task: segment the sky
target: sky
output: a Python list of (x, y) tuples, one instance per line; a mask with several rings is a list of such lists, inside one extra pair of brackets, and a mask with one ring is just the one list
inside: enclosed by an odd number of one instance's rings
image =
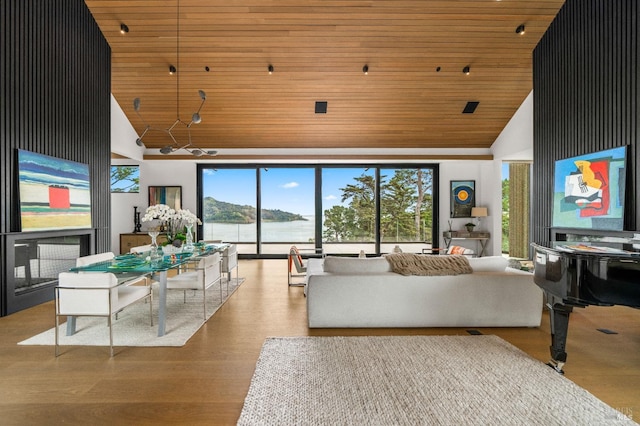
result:
[[(262, 200), (262, 207), (266, 209), (277, 209), (306, 216), (314, 216), (314, 190), (315, 168), (269, 168), (267, 172), (261, 168)], [(203, 172), (203, 193), (205, 197), (210, 196), (220, 201), (244, 205), (255, 205), (256, 199), (255, 185), (256, 179), (255, 169), (209, 169)], [(363, 174), (374, 175), (374, 168), (367, 171), (363, 168), (323, 168), (323, 211), (335, 205), (340, 204), (342, 192), (339, 188), (353, 182), (353, 178)]]

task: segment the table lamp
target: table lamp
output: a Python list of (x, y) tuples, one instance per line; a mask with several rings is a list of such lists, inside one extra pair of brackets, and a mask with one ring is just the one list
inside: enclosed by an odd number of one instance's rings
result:
[(478, 222), (478, 228), (480, 224), (480, 218), (483, 217), (487, 217), (488, 215), (488, 211), (486, 207), (472, 207), (471, 212), (471, 216), (477, 218)]

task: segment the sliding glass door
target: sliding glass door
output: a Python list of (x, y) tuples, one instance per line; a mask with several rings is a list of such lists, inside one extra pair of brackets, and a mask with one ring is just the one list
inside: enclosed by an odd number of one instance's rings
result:
[(380, 216), (380, 252), (385, 253), (391, 252), (397, 244), (403, 252), (419, 252), (431, 244), (434, 212), (433, 185), (433, 170), (429, 168), (395, 168), (393, 169), (380, 169), (380, 197), (381, 201)]
[(322, 246), (325, 253), (356, 254), (362, 251), (371, 254), (375, 253), (376, 229), (376, 181), (374, 168), (359, 168), (327, 167), (322, 169), (322, 233), (323, 237)]
[(295, 245), (299, 248), (314, 248), (315, 244), (315, 168), (260, 168), (260, 203), (261, 207), (260, 224), (261, 245), (260, 253), (267, 254), (278, 254), (287, 253), (291, 245)]
[(222, 169), (206, 168), (200, 173), (201, 183), (201, 192), (200, 207), (202, 211), (200, 215), (203, 223), (201, 240), (218, 240), (237, 243), (239, 252), (246, 254), (257, 254), (257, 235), (256, 168), (236, 169)]

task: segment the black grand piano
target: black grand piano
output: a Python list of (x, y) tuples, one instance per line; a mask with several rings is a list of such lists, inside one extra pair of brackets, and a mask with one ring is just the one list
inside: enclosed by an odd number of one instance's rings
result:
[(567, 358), (565, 350), (570, 313), (574, 307), (584, 307), (589, 305), (608, 306), (619, 305), (640, 308), (640, 252), (596, 244), (557, 242), (550, 247), (534, 244), (530, 245), (535, 249), (534, 264), (534, 281), (546, 294), (550, 315), (552, 344), (550, 348), (552, 360), (548, 364), (561, 374)]

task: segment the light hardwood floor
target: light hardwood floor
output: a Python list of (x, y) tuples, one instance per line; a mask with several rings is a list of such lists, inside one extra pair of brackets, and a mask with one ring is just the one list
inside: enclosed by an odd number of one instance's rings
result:
[[(247, 280), (230, 299), (183, 348), (149, 348), (117, 347), (113, 359), (105, 347), (63, 347), (61, 356), (55, 359), (53, 347), (17, 346), (19, 341), (52, 327), (54, 320), (54, 305), (50, 302), (0, 319), (0, 425), (90, 424), (94, 425), (131, 424), (139, 425), (178, 424), (233, 425), (239, 416), (263, 341), (268, 336), (344, 335), (467, 334), (465, 330), (456, 328), (398, 329), (308, 329), (306, 325), (306, 306), (301, 287), (287, 287), (286, 260), (242, 260), (239, 274)], [(576, 310), (571, 318), (567, 348), (568, 360), (565, 370), (567, 377), (616, 409), (640, 420), (640, 310), (621, 307), (590, 307)], [(550, 340), (547, 314), (539, 328), (481, 328), (483, 334), (496, 334), (543, 362), (548, 361)], [(609, 335), (597, 332), (596, 328), (607, 328), (620, 333)]]

